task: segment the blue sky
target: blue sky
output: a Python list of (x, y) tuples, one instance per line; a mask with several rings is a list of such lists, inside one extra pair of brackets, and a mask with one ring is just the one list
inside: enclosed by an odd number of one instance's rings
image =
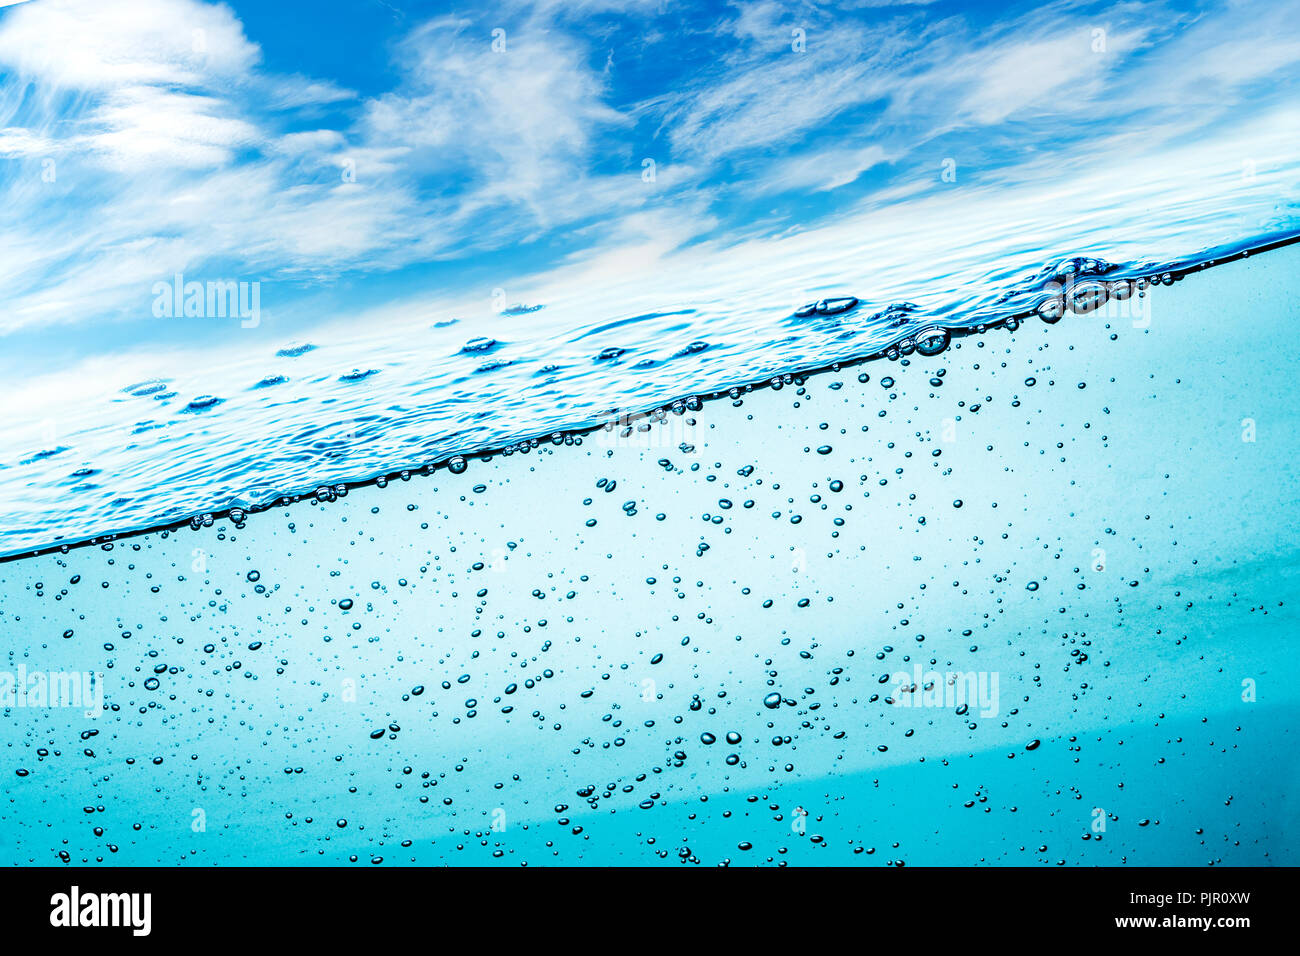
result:
[[(880, 0), (841, 3), (508, 0), (490, 9), (382, 0), (210, 4), (191, 0), (32, 0), (0, 8), (0, 286), (5, 292), (0, 331), (10, 367), (230, 336), (230, 328), (159, 323), (149, 312), (153, 284), (174, 274), (261, 282), (267, 325), (284, 335), (306, 334), (319, 319), (435, 296), (488, 296), (504, 288), (512, 301), (559, 270), (619, 262), (620, 252), (672, 257), (675, 274), (696, 260), (747, 265), (743, 249), (944, 189), (940, 168), (950, 160), (963, 187), (992, 189), (1063, 181), (1111, 162), (1156, 162), (1210, 142), (1222, 145), (1225, 169), (1256, 162), (1267, 173), (1295, 123), (1300, 28), (1294, 5), (1270, 3), (895, 4)], [(1168, 179), (1189, 175), (1170, 160)]]

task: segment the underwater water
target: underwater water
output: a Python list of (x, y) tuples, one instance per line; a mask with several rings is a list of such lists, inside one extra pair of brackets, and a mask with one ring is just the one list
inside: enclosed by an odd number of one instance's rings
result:
[[(1300, 658), (1294, 648), (1300, 580), (1293, 351), (1300, 246), (1288, 245), (1159, 282), (1161, 270), (1054, 265), (999, 304), (998, 323), (959, 309), (930, 337), (906, 309), (844, 308), (872, 340), (806, 365), (906, 344), (892, 357), (789, 376), (582, 433), (571, 431), (421, 470), (202, 521), (0, 563), (4, 669), (29, 689), (2, 710), (0, 858), (4, 863), (599, 864), (1296, 864)], [(61, 675), (94, 675), (65, 706), (48, 706)], [(800, 317), (835, 329), (835, 302)], [(51, 544), (22, 530), (10, 554)], [(1067, 279), (1068, 308), (1046, 283)]]

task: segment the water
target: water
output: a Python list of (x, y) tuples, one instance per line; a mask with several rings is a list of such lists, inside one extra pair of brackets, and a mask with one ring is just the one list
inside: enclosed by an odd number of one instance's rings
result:
[[(703, 307), (666, 308), (590, 327), (581, 321), (594, 312), (608, 316), (627, 306), (587, 303), (525, 326), (510, 325), (511, 313), (479, 328), (526, 339), (524, 348), (483, 334), (464, 340), (459, 319), (433, 325), (437, 340), (406, 344), (404, 333), (387, 328), (370, 342), (347, 338), (327, 348), (308, 343), (283, 347), (270, 356), (244, 353), (231, 366), (207, 361), (194, 372), (135, 380), (101, 397), (102, 369), (87, 394), (77, 372), (37, 379), (14, 397), (8, 444), (17, 458), (5, 467), (0, 558), (211, 517), (213, 513), (256, 510), (334, 485), (444, 466), (457, 453), (497, 451), (542, 437), (631, 421), (654, 410), (774, 377), (878, 357), (941, 350), (954, 338), (1029, 320), (1057, 321), (1066, 313), (1087, 314), (1114, 297), (1125, 317), (1144, 323), (1146, 287), (1297, 240), (1294, 224), (1186, 255), (1116, 262), (1095, 256), (1065, 256), (1017, 276), (1012, 269), (978, 281), (964, 275), (946, 302), (931, 294), (874, 303), (845, 294), (798, 296), (789, 312), (760, 305), (756, 296), (740, 296)], [(26, 406), (35, 392), (46, 416), (35, 418)], [(357, 365), (340, 373), (339, 353), (351, 355)]]
[(0, 582), (0, 862), (7, 864), (769, 864), (1296, 865), (1298, 704), (1295, 350), (1300, 243), (1300, 20), (1289, 5), (1252, 0), (1216, 8), (1088, 3), (1047, 11), (1003, 5), (521, 4), (455, 11), (439, 0), (349, 3), (39, 0), (0, 8)]
[[(102, 673), (104, 709), (13, 707), (5, 712), (6, 862), (426, 864), (433, 863), (1295, 864), (1296, 590), (1294, 358), (1279, 343), (1299, 316), (1290, 288), (1300, 257), (1293, 245), (1148, 289), (1140, 314), (1125, 303), (957, 339), (941, 354), (870, 362), (716, 400), (625, 433), (617, 428), (388, 483), (175, 532), (162, 532), (0, 564), (4, 631), (25, 636), (6, 650), (8, 670)], [(971, 691), (964, 700), (925, 689), (937, 674)]]

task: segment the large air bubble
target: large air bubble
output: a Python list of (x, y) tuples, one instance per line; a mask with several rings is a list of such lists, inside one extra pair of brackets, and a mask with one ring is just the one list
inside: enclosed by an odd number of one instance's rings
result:
[(916, 351), (925, 356), (937, 355), (945, 350), (949, 343), (949, 332), (945, 329), (936, 327), (926, 329), (915, 336), (915, 345)]

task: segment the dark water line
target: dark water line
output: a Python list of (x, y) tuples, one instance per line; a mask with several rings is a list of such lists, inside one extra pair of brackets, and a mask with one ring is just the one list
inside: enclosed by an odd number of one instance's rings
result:
[[(1040, 316), (1035, 307), (997, 316), (988, 322), (968, 327), (944, 325), (940, 322), (918, 324), (918, 330), (901, 331), (896, 340), (870, 353), (789, 371), (735, 385), (695, 393), (686, 398), (656, 403), (634, 412), (611, 411), (593, 420), (537, 437), (523, 438), (504, 445), (450, 455), (434, 462), (284, 494), (269, 503), (246, 507), (234, 506), (183, 519), (0, 555), (0, 564), (97, 545), (107, 550), (116, 542), (156, 533), (165, 540), (174, 531), (207, 527), (220, 520), (230, 520), (240, 529), (248, 516), (305, 501), (333, 500), (361, 487), (384, 487), (390, 482), (420, 476), (430, 477), (442, 470), (451, 470), (453, 462), (488, 461), (499, 455), (523, 454), (546, 443), (555, 446), (581, 443), (582, 437), (603, 429), (634, 427), (637, 423), (700, 409), (704, 403), (724, 399), (735, 400), (764, 388), (779, 388), (789, 385), (801, 386), (810, 376), (838, 372), (882, 358), (899, 358), (898, 344), (918, 338), (926, 331), (941, 331), (951, 340), (985, 333)], [(1101, 275), (1080, 275), (1079, 281), (1126, 282), (1149, 283), (1149, 288), (1165, 285), (1210, 268), (1300, 243), (1300, 232), (1286, 232), (1246, 243), (1211, 247), (1194, 258), (1161, 265), (1149, 263), (1118, 266)]]

